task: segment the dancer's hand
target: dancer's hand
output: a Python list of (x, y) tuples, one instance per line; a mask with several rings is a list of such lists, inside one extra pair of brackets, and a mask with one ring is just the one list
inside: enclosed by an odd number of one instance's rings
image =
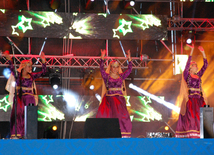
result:
[(101, 49), (101, 59), (105, 59), (104, 58), (106, 54), (106, 50), (105, 49)]
[(202, 46), (199, 46), (198, 48), (202, 54), (205, 59), (206, 57), (205, 52)]
[(44, 52), (42, 52), (40, 56), (40, 58), (42, 61), (42, 63), (45, 63), (46, 61)]
[(192, 44), (192, 46), (188, 44), (186, 45), (191, 48), (190, 56), (192, 56), (194, 49), (194, 44)]
[(129, 49), (127, 52), (127, 57), (130, 62), (131, 60), (131, 53)]
[(7, 60), (11, 60), (11, 58), (9, 54), (9, 51), (8, 50), (3, 52), (3, 56), (5, 56)]

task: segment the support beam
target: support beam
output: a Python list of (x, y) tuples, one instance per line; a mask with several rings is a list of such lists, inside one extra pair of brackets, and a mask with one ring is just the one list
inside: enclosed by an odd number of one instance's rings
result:
[[(50, 55), (46, 55), (46, 59), (47, 67), (57, 67), (64, 68), (62, 67), (71, 68), (99, 68), (100, 57), (90, 56), (73, 56), (71, 53), (70, 55), (60, 56)], [(42, 64), (40, 60), (38, 61), (39, 55), (15, 55), (14, 58), (16, 62), (17, 65), (19, 65), (23, 59), (27, 59), (32, 60), (33, 64), (33, 67), (41, 67), (41, 63)], [(139, 57), (132, 57), (132, 61), (133, 69), (145, 69), (149, 67), (144, 67), (144, 63), (147, 61), (167, 61), (171, 62), (174, 60), (170, 59), (149, 59), (145, 61), (141, 61)], [(105, 57), (105, 61), (108, 62), (114, 60), (118, 60), (118, 61), (121, 66), (121, 68), (127, 68), (127, 58), (123, 57)], [(10, 65), (9, 64), (9, 61), (4, 58), (0, 60), (0, 65), (1, 67)]]

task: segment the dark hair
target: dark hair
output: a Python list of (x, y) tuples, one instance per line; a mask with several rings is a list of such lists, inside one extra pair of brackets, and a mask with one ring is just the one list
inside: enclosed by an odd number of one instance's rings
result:
[(22, 68), (19, 78), (20, 85), (19, 94), (18, 95), (21, 100), (22, 96), (22, 74), (23, 70)]

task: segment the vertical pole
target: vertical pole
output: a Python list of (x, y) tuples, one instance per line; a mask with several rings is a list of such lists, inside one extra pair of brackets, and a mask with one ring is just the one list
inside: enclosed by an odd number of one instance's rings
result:
[[(28, 37), (28, 54), (31, 54), (31, 39), (32, 38)], [(27, 8), (29, 12), (30, 10), (30, 0), (27, 0)]]
[[(175, 47), (174, 42), (174, 32), (175, 31), (171, 30), (171, 37), (172, 51), (172, 58), (174, 61), (174, 54), (175, 50), (174, 52)], [(172, 19), (173, 15), (173, 4), (170, 0), (170, 16)], [(175, 64), (173, 60), (173, 76), (175, 73)]]

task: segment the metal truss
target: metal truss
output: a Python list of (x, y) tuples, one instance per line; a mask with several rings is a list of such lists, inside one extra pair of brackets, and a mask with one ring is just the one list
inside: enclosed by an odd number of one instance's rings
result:
[(202, 18), (184, 18), (174, 17), (176, 18), (168, 19), (168, 25), (167, 29), (170, 30), (175, 30), (179, 31), (186, 30), (205, 31), (214, 31), (214, 19)]
[[(99, 68), (100, 57), (84, 56), (76, 56), (70, 55), (60, 56), (46, 55), (46, 61), (47, 67), (57, 67), (64, 68), (62, 67), (69, 68)], [(15, 55), (13, 58), (18, 66), (20, 64), (22, 60), (27, 59), (32, 61), (33, 63), (33, 67), (41, 67), (41, 63), (42, 64), (39, 58), (41, 56), (37, 55)], [(141, 61), (139, 57), (132, 57), (132, 62), (134, 70), (135, 69), (143, 69), (147, 68), (147, 62), (150, 61), (172, 61), (172, 59), (149, 59), (142, 61)], [(105, 63), (107, 64), (112, 60), (118, 60), (121, 66), (121, 68), (127, 68), (127, 59), (124, 57), (105, 57)], [(5, 60), (7, 59), (3, 57), (0, 62), (0, 66), (8, 66), (9, 64), (8, 60)]]

